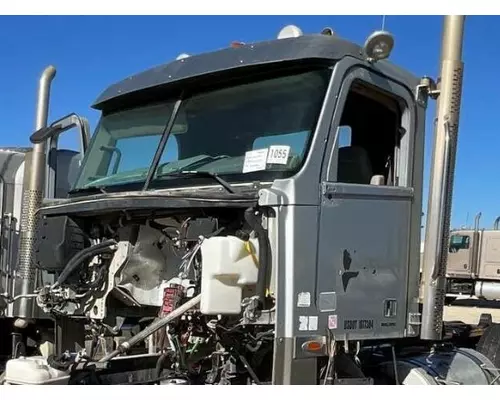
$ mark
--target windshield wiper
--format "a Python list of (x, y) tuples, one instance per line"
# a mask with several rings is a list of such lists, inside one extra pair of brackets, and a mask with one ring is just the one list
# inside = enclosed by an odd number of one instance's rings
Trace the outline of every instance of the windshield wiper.
[(229, 192), (229, 193), (234, 194), (235, 192), (232, 186), (226, 181), (216, 174), (208, 171), (199, 171), (193, 170), (195, 171), (182, 171), (174, 172), (163, 174), (156, 177), (166, 177), (170, 176), (174, 177), (179, 176), (184, 176), (188, 175), (199, 176), (209, 177), (215, 180)]
[(84, 187), (70, 190), (68, 193), (69, 194), (85, 193), (92, 192), (99, 192), (105, 194), (107, 194), (107, 192), (103, 187), (99, 186), (86, 186), (88, 187)]

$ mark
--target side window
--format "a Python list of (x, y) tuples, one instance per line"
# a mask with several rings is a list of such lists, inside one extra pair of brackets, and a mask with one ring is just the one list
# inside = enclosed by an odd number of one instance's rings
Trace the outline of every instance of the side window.
[[(408, 152), (407, 148), (409, 141), (402, 126), (404, 118), (406, 105), (402, 100), (359, 81), (354, 81), (348, 94), (341, 118), (337, 142), (338, 149), (337, 182), (353, 184), (395, 186), (405, 185), (407, 181), (405, 176)], [(405, 153), (405, 159), (401, 160), (401, 153)], [(402, 152), (402, 146), (406, 148)]]
[(455, 253), (459, 251), (460, 250), (464, 250), (469, 249), (470, 241), (470, 236), (466, 235), (460, 235), (456, 234), (451, 236), (450, 241), (449, 252), (451, 253)]
[(339, 126), (339, 130), (338, 134), (339, 136), (338, 140), (339, 144), (339, 149), (342, 148), (351, 146), (352, 133), (351, 130), (350, 126), (343, 125), (345, 126)]

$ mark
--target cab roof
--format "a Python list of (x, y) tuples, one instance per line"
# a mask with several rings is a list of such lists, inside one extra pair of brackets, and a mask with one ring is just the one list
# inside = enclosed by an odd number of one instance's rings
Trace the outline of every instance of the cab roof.
[[(240, 47), (232, 47), (206, 53), (195, 55), (152, 68), (111, 85), (101, 93), (92, 106), (94, 109), (103, 110), (139, 95), (152, 91), (169, 87), (195, 79), (232, 70), (241, 72), (244, 68), (272, 65), (297, 63), (302, 61), (332, 63), (344, 57), (349, 56), (366, 63), (362, 47), (352, 42), (333, 36), (317, 34), (245, 44)], [(398, 67), (383, 59), (372, 67), (412, 87), (418, 84), (419, 80), (407, 71)]]

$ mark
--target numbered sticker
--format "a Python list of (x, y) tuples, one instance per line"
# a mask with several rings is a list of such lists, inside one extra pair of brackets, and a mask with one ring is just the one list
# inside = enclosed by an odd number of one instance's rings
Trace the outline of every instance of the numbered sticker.
[(288, 159), (290, 151), (290, 147), (288, 146), (279, 146), (275, 145), (277, 146), (270, 146), (269, 149), (267, 156), (267, 163), (270, 164), (278, 164), (285, 165), (288, 163)]

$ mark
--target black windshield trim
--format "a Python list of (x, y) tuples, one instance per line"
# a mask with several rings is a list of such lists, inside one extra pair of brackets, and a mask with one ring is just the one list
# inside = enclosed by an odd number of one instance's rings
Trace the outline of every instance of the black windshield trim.
[(174, 125), (180, 108), (182, 104), (182, 94), (174, 105), (173, 109), (165, 129), (163, 133), (154, 156), (152, 163), (150, 167), (146, 178), (144, 184), (143, 191), (147, 190), (157, 170), (160, 160), (165, 148), (167, 141), (170, 136), (172, 129)]

